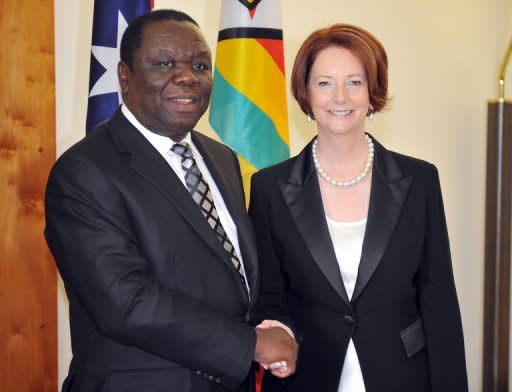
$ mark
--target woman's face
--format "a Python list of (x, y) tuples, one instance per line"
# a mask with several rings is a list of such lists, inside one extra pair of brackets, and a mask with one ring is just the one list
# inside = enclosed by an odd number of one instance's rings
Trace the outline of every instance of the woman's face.
[(367, 80), (362, 63), (347, 48), (332, 46), (319, 52), (311, 68), (308, 86), (308, 95), (313, 114), (318, 126), (318, 133), (344, 134), (355, 133), (364, 133), (366, 115), (370, 106)]

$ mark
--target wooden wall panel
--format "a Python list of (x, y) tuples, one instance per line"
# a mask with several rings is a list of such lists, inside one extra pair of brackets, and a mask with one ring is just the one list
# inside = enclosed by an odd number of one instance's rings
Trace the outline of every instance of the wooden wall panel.
[(49, 170), (55, 159), (55, 109), (53, 0), (0, 1), (0, 230), (0, 392), (57, 392), (57, 339), (56, 270), (43, 237), (44, 219), (44, 189)]

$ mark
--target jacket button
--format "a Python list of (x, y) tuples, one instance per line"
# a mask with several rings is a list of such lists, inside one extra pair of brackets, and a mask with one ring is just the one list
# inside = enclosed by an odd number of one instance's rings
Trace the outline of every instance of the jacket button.
[(221, 379), (217, 377), (215, 380), (215, 382), (220, 384), (221, 383)]
[(354, 324), (354, 319), (349, 315), (345, 315), (343, 318), (344, 323), (348, 326), (350, 326)]

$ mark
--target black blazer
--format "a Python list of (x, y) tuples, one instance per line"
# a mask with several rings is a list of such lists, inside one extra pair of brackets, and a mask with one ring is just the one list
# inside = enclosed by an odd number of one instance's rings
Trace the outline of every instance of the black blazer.
[[(218, 240), (184, 186), (164, 159), (118, 110), (112, 119), (62, 155), (52, 170), (47, 186), (46, 201), (46, 238), (64, 281), (69, 300), (73, 358), (63, 390), (76, 392), (205, 391), (248, 390), (249, 384), (246, 380), (251, 366), (256, 337), (252, 327), (246, 323), (251, 305), (246, 288)], [(233, 152), (223, 145), (194, 131), (192, 136), (220, 190), (237, 228), (241, 251), (250, 287), (254, 294), (257, 289), (256, 248), (251, 224), (246, 212), (238, 162)]]
[(297, 373), (284, 382), (266, 375), (263, 391), (337, 391), (348, 343), (352, 337), (358, 356), (367, 392), (414, 391), (459, 392), (468, 391), (462, 329), (452, 270), (446, 225), (437, 170), (429, 163), (391, 152), (374, 140), (375, 152), (368, 217), (357, 281), (351, 301), (348, 300), (329, 233), (322, 204), (318, 180), (311, 155), (311, 143), (296, 157), (253, 175), (250, 214), (254, 224), (260, 254), (261, 288), (256, 311), (257, 319), (277, 319), (293, 327), (301, 340)]

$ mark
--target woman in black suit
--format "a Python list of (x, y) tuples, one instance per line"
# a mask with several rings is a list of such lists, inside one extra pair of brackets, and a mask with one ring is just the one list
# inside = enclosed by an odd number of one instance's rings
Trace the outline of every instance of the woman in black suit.
[(292, 75), (292, 91), (303, 112), (317, 123), (318, 134), (297, 157), (257, 173), (252, 179), (250, 212), (257, 233), (261, 264), (261, 291), (256, 313), (258, 320), (270, 319), (263, 326), (280, 323), (289, 326), (301, 344), (296, 374), (283, 381), (266, 373), (262, 391), (383, 392), (468, 391), (462, 329), (452, 270), (446, 223), (437, 170), (432, 164), (387, 150), (365, 131), (366, 118), (383, 109), (387, 102), (387, 56), (381, 43), (370, 33), (354, 25), (338, 24), (314, 32), (304, 42), (295, 60)]

